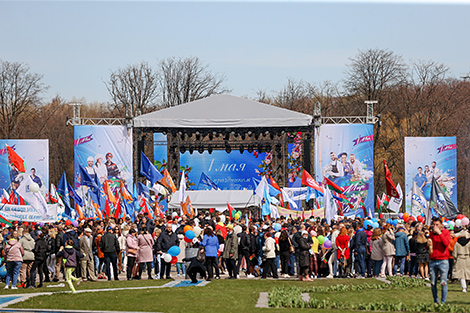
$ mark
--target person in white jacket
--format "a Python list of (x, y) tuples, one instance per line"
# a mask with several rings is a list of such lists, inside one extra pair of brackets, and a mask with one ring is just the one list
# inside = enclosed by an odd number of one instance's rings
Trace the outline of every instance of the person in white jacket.
[(264, 279), (266, 278), (268, 273), (271, 273), (273, 278), (277, 279), (278, 277), (277, 269), (274, 262), (276, 255), (275, 251), (276, 245), (275, 239), (273, 237), (272, 239), (272, 234), (266, 231), (264, 235), (265, 241), (265, 243), (263, 247), (263, 255), (265, 259), (263, 263), (263, 273), (261, 278)]

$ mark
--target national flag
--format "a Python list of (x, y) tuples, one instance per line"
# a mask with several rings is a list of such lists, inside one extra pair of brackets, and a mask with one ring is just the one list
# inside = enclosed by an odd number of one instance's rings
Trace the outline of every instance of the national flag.
[(328, 224), (330, 224), (332, 219), (333, 219), (338, 210), (337, 211), (337, 206), (336, 204), (329, 188), (325, 188), (324, 190), (325, 192), (324, 196), (325, 208), (325, 216)]
[(385, 159), (384, 162), (384, 166), (386, 182), (386, 192), (389, 197), (392, 197), (399, 198), (399, 194), (397, 189), (392, 179), (392, 175), (387, 165)]
[(8, 153), (9, 163), (13, 165), (18, 171), (20, 173), (25, 173), (25, 166), (24, 161), (10, 146), (6, 145)]
[(368, 215), (368, 213), (365, 205), (361, 196), (359, 196), (358, 201), (357, 199), (359, 208), (361, 208), (362, 209), (364, 218), (366, 218)]
[(156, 168), (145, 155), (143, 151), (141, 151), (141, 160), (140, 171), (142, 175), (148, 179), (151, 183), (151, 185), (153, 185), (164, 177)]
[(279, 186), (272, 176), (270, 176), (270, 185), (274, 187), (274, 188), (280, 192), (279, 198), (281, 206), (284, 206), (284, 203), (283, 194), (280, 187)]
[(431, 207), (435, 207), (439, 215), (448, 219), (455, 219), (459, 213), (453, 202), (451, 200), (442, 189), (439, 185), (436, 179), (433, 176), (432, 180), (431, 193), (430, 201)]
[(383, 193), (381, 201), (382, 206), (387, 207), (388, 207), (390, 199), (389, 198), (385, 193)]
[(71, 217), (71, 213), (72, 209), (70, 202), (68, 186), (65, 171), (64, 171), (57, 187), (57, 192), (62, 198), (64, 205), (64, 212), (66, 216)]
[(103, 188), (104, 194), (105, 194), (107, 199), (114, 205), (116, 205), (117, 200), (113, 193), (109, 184), (108, 180), (105, 180), (103, 183)]
[(180, 204), (182, 205), (182, 210), (184, 214), (190, 216), (188, 217), (193, 218), (194, 216), (194, 212), (189, 196), (187, 196), (185, 202)]
[(301, 182), (302, 184), (308, 186), (321, 193), (323, 197), (324, 189), (318, 184), (308, 172), (304, 169), (302, 173), (302, 177)]
[(377, 198), (376, 202), (378, 215), (381, 220), (383, 217), (382, 209), (382, 205), (379, 197), (378, 195), (376, 196)]
[(325, 184), (329, 189), (338, 193), (343, 193), (344, 189), (332, 181), (327, 177), (326, 176), (324, 177), (325, 183)]
[(210, 187), (212, 189), (216, 190), (220, 190), (220, 189), (215, 182), (210, 179), (204, 172), (202, 172), (200, 178), (199, 185), (202, 185)]
[(8, 204), (10, 199), (10, 197), (6, 191), (7, 190), (3, 189), (3, 194), (1, 199), (1, 203), (4, 204)]
[(16, 192), (36, 210), (43, 218), (47, 217), (49, 213), (47, 203), (44, 197), (40, 191), (30, 191), (30, 185), (35, 184), (31, 178), (31, 176), (26, 174), (21, 174), (23, 175), (23, 179), (20, 184), (16, 190)]
[(229, 213), (229, 215), (233, 218), (235, 218), (236, 211), (227, 200), (227, 205)]
[(80, 183), (82, 186), (86, 186), (92, 188), (99, 188), (94, 179), (88, 174), (87, 170), (82, 167), (84, 166), (79, 165), (79, 173)]
[(133, 202), (132, 201), (134, 200), (132, 196), (127, 189), (122, 179), (120, 181), (120, 194), (125, 201)]
[(110, 217), (111, 215), (111, 207), (109, 199), (107, 198), (106, 200), (105, 209), (104, 213), (105, 217)]
[(1, 215), (0, 216), (0, 223), (2, 223), (6, 225), (7, 226), (12, 226), (12, 223)]
[(180, 203), (182, 203), (186, 200), (185, 196), (186, 184), (186, 179), (184, 170), (183, 169), (181, 176), (179, 190), (178, 199)]
[(415, 181), (413, 181), (411, 200), (411, 216), (418, 216), (422, 214), (423, 212), (425, 215), (425, 225), (430, 225), (432, 216), (431, 216), (428, 203), (421, 189), (420, 189)]
[(278, 190), (268, 183), (266, 176), (262, 176), (264, 177), (260, 180), (258, 180), (254, 178), (252, 178), (252, 182), (254, 187), (254, 194), (258, 196), (261, 200), (263, 198), (264, 192), (264, 188), (268, 188), (270, 196), (275, 197), (280, 194), (280, 191)]
[(174, 193), (178, 190), (177, 189), (167, 169), (165, 168), (164, 167), (163, 173), (163, 177), (159, 182), (166, 187), (170, 189), (172, 193)]
[(54, 184), (51, 184), (49, 196), (51, 200), (52, 203), (56, 203), (58, 204), (60, 208), (64, 208), (65, 206), (61, 198), (57, 192), (57, 190)]

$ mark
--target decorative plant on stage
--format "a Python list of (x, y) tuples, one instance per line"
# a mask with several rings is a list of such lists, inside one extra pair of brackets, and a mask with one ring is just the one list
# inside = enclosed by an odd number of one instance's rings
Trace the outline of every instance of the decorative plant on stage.
[(302, 168), (302, 143), (301, 132), (294, 133), (288, 133), (288, 137), (292, 139), (293, 143), (292, 151), (288, 155), (288, 171), (289, 169), (288, 176), (289, 182), (291, 183), (295, 182), (296, 178), (300, 176)]
[(191, 171), (193, 169), (187, 165), (185, 166), (187, 167), (181, 166), (180, 167), (180, 174), (181, 176), (181, 172), (184, 171), (186, 180), (186, 187), (187, 189), (191, 189), (192, 186), (195, 186), (195, 183), (191, 182), (191, 180), (190, 180), (188, 175)]
[[(260, 170), (256, 170), (259, 176), (263, 176), (268, 175), (268, 176), (272, 175), (272, 163), (273, 153), (271, 150), (270, 152), (266, 154), (265, 158), (258, 167), (260, 168)], [(258, 154), (258, 152), (255, 153)]]

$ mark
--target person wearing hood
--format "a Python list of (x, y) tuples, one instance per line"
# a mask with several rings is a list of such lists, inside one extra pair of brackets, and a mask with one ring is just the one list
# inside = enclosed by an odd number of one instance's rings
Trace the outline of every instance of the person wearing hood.
[[(44, 266), (48, 256), (49, 250), (48, 244), (44, 237), (44, 233), (38, 230), (34, 250), (35, 262), (33, 268), (38, 270), (39, 278), (39, 283), (38, 288), (41, 288), (43, 286), (44, 274)], [(34, 275), (30, 275), (29, 285), (35, 287)], [(31, 271), (34, 272), (34, 270)]]
[(301, 281), (311, 281), (313, 280), (309, 278), (308, 271), (310, 264), (310, 256), (309, 251), (311, 247), (308, 242), (308, 233), (305, 229), (301, 231), (301, 236), (298, 240), (299, 248), (299, 268), (300, 266), (299, 279)]
[(73, 281), (77, 283), (77, 288), (81, 281), (72, 274), (78, 264), (78, 259), (86, 256), (73, 248), (73, 240), (70, 239), (66, 241), (65, 248), (61, 247), (59, 253), (58, 251), (57, 256), (65, 258), (65, 271), (66, 281), (69, 287), (74, 294), (76, 291), (73, 285)]
[(33, 268), (35, 258), (33, 250), (35, 246), (35, 242), (30, 233), (32, 231), (31, 227), (26, 227), (24, 231), (23, 235), (19, 241), (24, 250), (23, 262), (21, 266), (20, 273), (20, 280), (21, 286), (25, 287), (29, 287), (31, 273), (31, 269)]
[(24, 250), (21, 244), (16, 239), (11, 236), (7, 236), (6, 239), (7, 243), (4, 251), (6, 258), (6, 267), (7, 273), (6, 278), (5, 285), (4, 289), (9, 289), (10, 280), (13, 283), (11, 289), (18, 289), (16, 285), (17, 285), (18, 278), (23, 260)]
[(461, 283), (462, 292), (467, 292), (467, 285), (466, 281), (470, 279), (470, 235), (468, 231), (462, 230), (456, 234), (458, 238), (453, 250), (452, 255), (454, 259), (454, 266), (452, 275), (453, 279), (459, 279)]

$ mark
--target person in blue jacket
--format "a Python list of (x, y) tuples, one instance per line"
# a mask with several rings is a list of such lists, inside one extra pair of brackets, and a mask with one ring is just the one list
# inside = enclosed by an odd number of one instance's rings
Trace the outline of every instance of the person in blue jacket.
[(218, 279), (220, 278), (219, 269), (217, 264), (217, 260), (219, 247), (219, 242), (218, 237), (214, 235), (213, 230), (211, 226), (207, 226), (204, 231), (204, 236), (201, 245), (205, 247), (205, 265), (207, 270), (208, 276), (207, 280), (209, 281), (213, 279), (214, 275), (213, 271), (215, 267), (216, 278)]
[(400, 266), (400, 270), (399, 275), (404, 275), (406, 258), (410, 251), (409, 241), (404, 229), (403, 226), (399, 226), (395, 235), (395, 240), (394, 244), (396, 249), (395, 260), (393, 271), (394, 275), (396, 275), (398, 270), (398, 266)]

